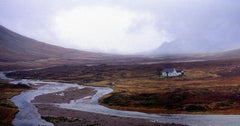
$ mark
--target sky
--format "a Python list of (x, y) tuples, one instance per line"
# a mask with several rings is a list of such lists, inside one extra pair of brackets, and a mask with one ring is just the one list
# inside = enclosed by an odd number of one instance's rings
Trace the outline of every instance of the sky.
[(149, 52), (164, 53), (181, 53), (204, 52), (214, 52), (240, 48), (240, 0), (36, 0), (0, 0), (0, 24), (18, 33), (47, 43), (65, 47), (88, 51), (121, 54), (136, 54)]

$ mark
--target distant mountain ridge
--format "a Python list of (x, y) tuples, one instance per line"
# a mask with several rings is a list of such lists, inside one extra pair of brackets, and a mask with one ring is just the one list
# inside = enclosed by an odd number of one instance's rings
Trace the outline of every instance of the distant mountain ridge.
[(75, 49), (69, 49), (52, 45), (41, 42), (21, 35), (10, 30), (9, 30), (3, 26), (0, 25), (0, 62), (7, 62), (26, 61), (37, 60), (41, 59), (58, 58), (86, 58), (93, 57), (93, 58), (101, 56), (100, 54), (87, 52), (83, 51), (73, 50)]
[(189, 61), (208, 60), (229, 59), (236, 58), (240, 58), (240, 49), (232, 50), (223, 52), (215, 53), (198, 53), (192, 54), (184, 53), (174, 54), (168, 53), (170, 54), (165, 54), (161, 52), (156, 52), (151, 54), (141, 55), (130, 55), (132, 56), (124, 55), (114, 55), (99, 53), (90, 52), (64, 48), (62, 47), (52, 45), (29, 38), (14, 32), (0, 25), (0, 66), (6, 66), (10, 67), (9, 63), (13, 63), (11, 67), (15, 67), (17, 63), (18, 66), (20, 61), (22, 66), (28, 66), (30, 63), (32, 67), (38, 67), (52, 65), (62, 65), (67, 63), (74, 64), (78, 63), (86, 64), (91, 63), (95, 64), (108, 63), (120, 63), (124, 64), (135, 63), (149, 63), (156, 62), (156, 63), (173, 61)]
[[(188, 40), (184, 40), (178, 39), (180, 40), (174, 40), (170, 42), (166, 42), (164, 43), (156, 49), (150, 52), (150, 53), (155, 54), (179, 54), (199, 53), (208, 53), (219, 52), (236, 49), (236, 47), (239, 47), (240, 49), (240, 43), (235, 43), (237, 42), (232, 43), (228, 43), (227, 40), (228, 41), (227, 39), (226, 42), (224, 42), (216, 41), (212, 41), (210, 42), (206, 40), (205, 42), (199, 41)], [(220, 35), (219, 37), (221, 37)]]

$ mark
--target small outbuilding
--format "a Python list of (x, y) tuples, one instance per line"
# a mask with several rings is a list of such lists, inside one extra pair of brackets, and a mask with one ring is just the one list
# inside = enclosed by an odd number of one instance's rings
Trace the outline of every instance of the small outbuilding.
[(183, 70), (177, 70), (174, 68), (165, 68), (164, 70), (163, 68), (162, 75), (164, 77), (172, 77), (181, 76), (185, 73), (184, 72)]

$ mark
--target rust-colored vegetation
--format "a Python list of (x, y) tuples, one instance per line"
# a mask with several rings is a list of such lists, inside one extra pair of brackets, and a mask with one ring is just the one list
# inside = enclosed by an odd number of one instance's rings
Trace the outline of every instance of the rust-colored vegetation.
[(9, 99), (15, 95), (16, 95), (22, 91), (27, 89), (29, 88), (28, 86), (19, 84), (20, 85), (12, 85), (7, 82), (8, 81), (0, 80), (0, 125), (12, 126), (12, 120), (14, 119), (15, 115), (18, 111), (17, 107), (12, 103)]
[[(66, 66), (54, 67), (46, 69), (31, 71), (26, 71), (7, 74), (9, 76), (19, 78), (28, 78), (59, 81), (76, 83), (85, 85), (108, 86), (114, 89), (112, 93), (101, 98), (99, 102), (104, 105), (112, 108), (147, 112), (150, 113), (203, 113), (207, 114), (211, 113), (226, 114), (240, 114), (240, 59), (233, 59), (231, 60), (222, 60), (210, 61), (192, 62), (172, 63), (133, 65), (109, 65), (87, 66)], [(184, 76), (171, 78), (164, 78), (159, 75), (159, 71), (165, 68), (168, 68), (173, 67), (177, 69), (182, 69), (186, 72)]]

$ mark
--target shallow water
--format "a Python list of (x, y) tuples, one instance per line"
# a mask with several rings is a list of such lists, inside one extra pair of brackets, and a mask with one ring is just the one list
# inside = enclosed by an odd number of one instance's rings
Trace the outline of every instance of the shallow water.
[[(116, 116), (140, 118), (149, 119), (153, 121), (164, 123), (170, 123), (183, 124), (191, 126), (240, 126), (240, 115), (202, 115), (180, 114), (150, 114), (139, 112), (126, 111), (110, 109), (105, 107), (98, 104), (98, 99), (105, 94), (112, 92), (112, 88), (102, 87), (89, 87), (94, 88), (98, 92), (93, 96), (88, 96), (84, 98), (78, 100), (74, 100), (67, 104), (55, 104), (62, 108), (66, 108), (71, 109), (97, 113)], [(41, 119), (40, 114), (38, 113), (36, 108), (31, 102), (35, 97), (44, 94), (62, 91), (69, 88), (74, 87), (83, 88), (87, 86), (81, 86), (76, 84), (72, 84), (55, 82), (46, 82), (30, 80), (13, 80), (13, 84), (21, 83), (38, 85), (43, 84), (38, 89), (34, 90), (30, 90), (22, 93), (16, 96), (11, 99), (19, 108), (19, 112), (13, 121), (14, 125), (19, 126), (41, 125), (52, 126), (53, 124)], [(0, 77), (4, 77), (2, 78), (5, 79), (12, 80), (6, 77), (3, 73), (0, 73)]]
[[(21, 94), (14, 97), (10, 100), (12, 101), (18, 106), (19, 110), (19, 111), (16, 115), (15, 119), (13, 120), (13, 124), (16, 126), (28, 126), (26, 125), (33, 126), (53, 126), (53, 124), (45, 121), (46, 120), (41, 119), (41, 117), (36, 108), (31, 102), (35, 97), (40, 95), (45, 94), (61, 91), (66, 89), (70, 87), (79, 87), (80, 89), (80, 86), (76, 85), (70, 85), (66, 84), (54, 83), (48, 82), (50, 83), (44, 83), (44, 85), (40, 87), (36, 90), (31, 90), (23, 92)], [(27, 81), (27, 82), (27, 83), (36, 84), (40, 82), (38, 81)], [(26, 80), (25, 80), (21, 83), (26, 82)], [(81, 88), (83, 88), (82, 86)]]

